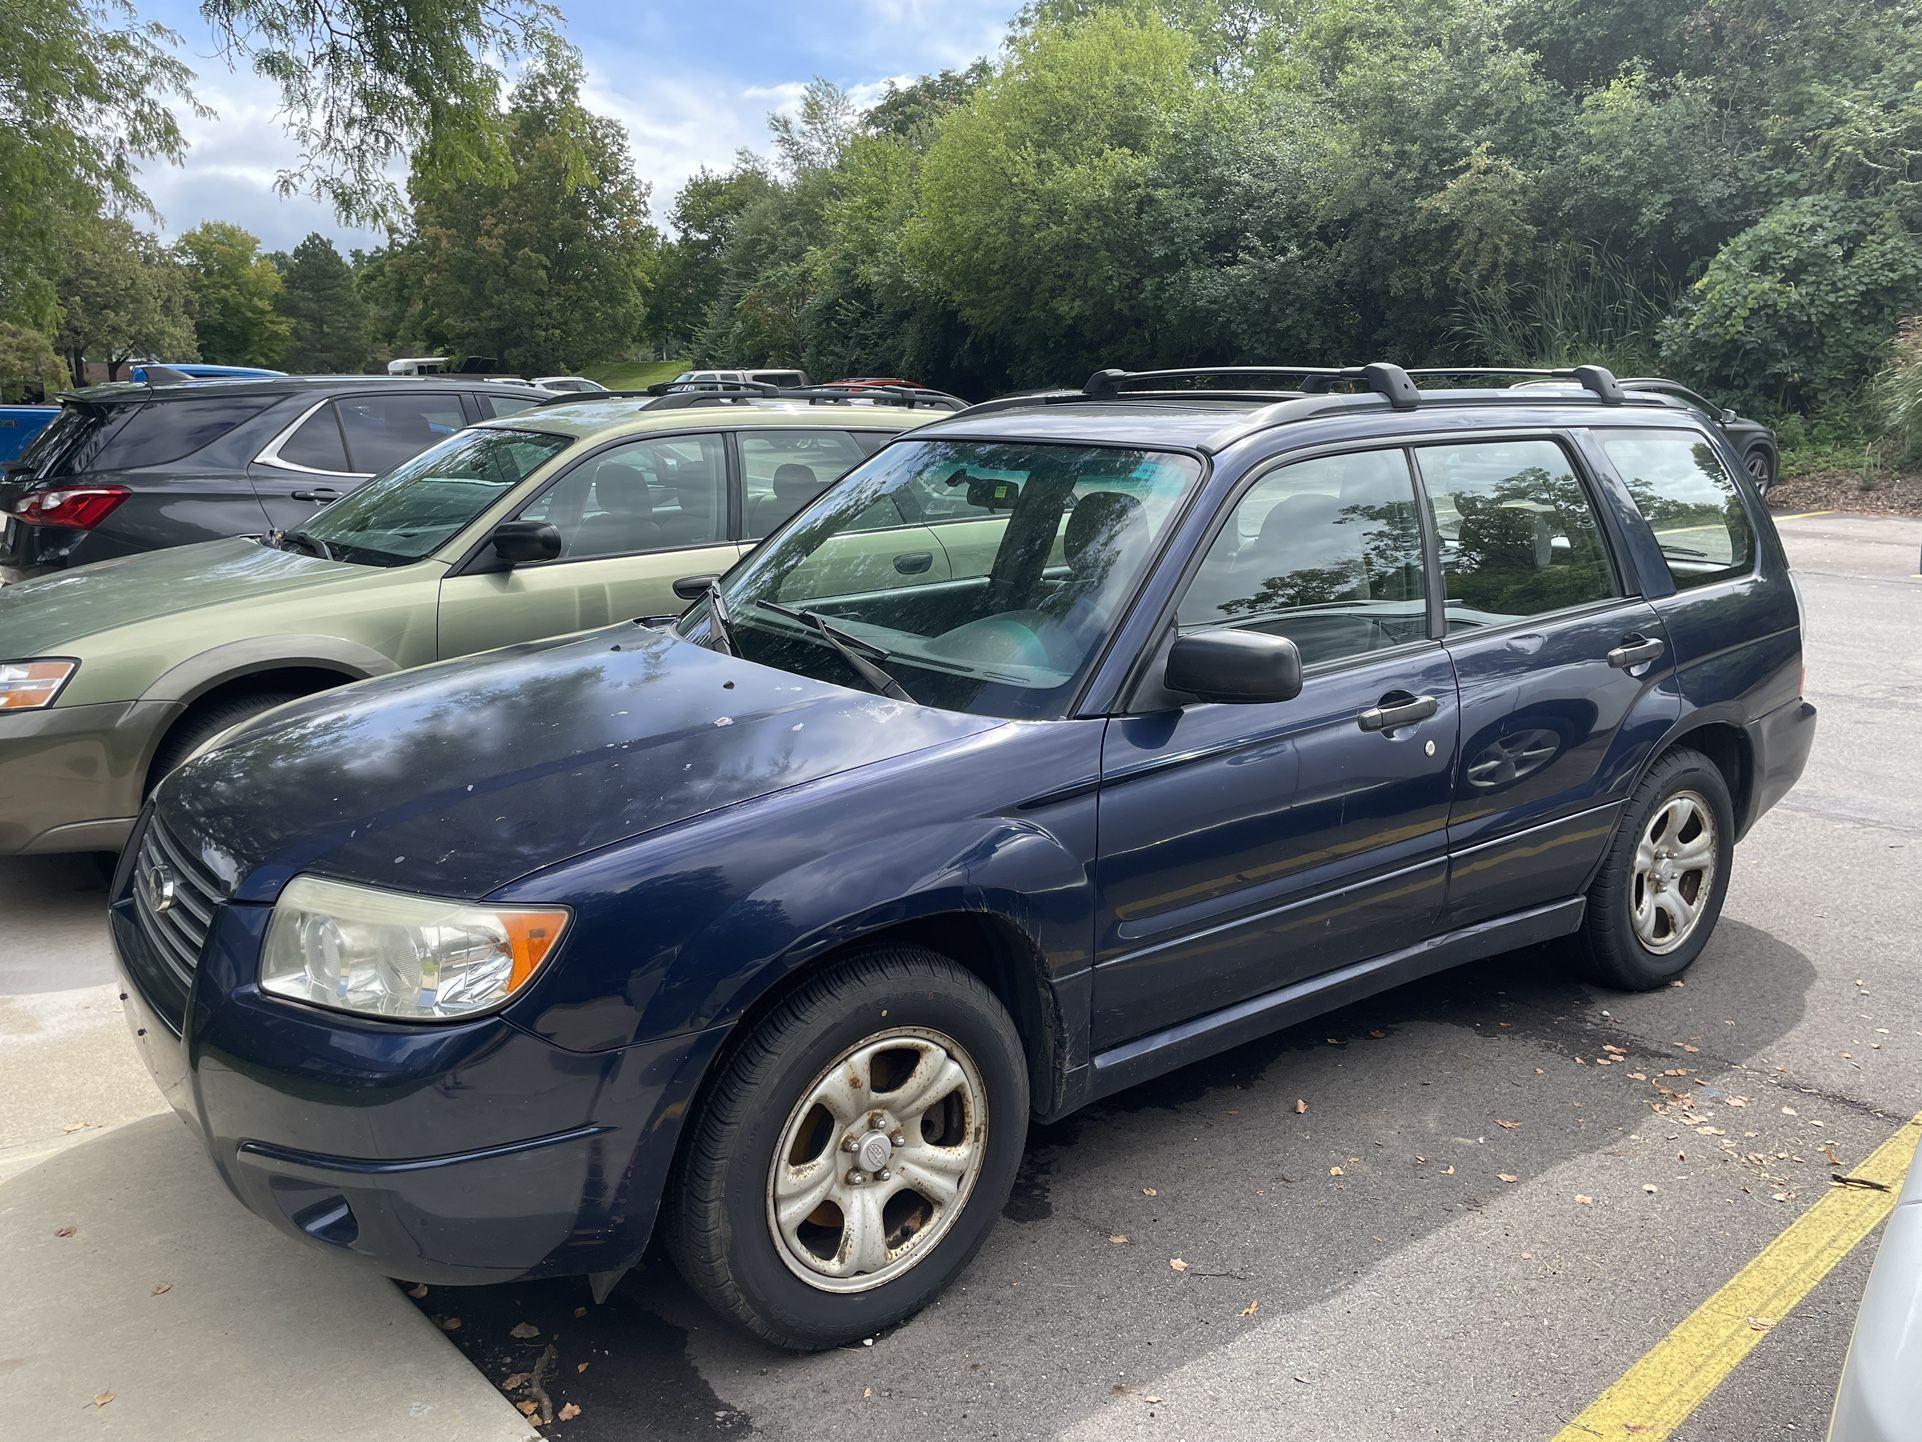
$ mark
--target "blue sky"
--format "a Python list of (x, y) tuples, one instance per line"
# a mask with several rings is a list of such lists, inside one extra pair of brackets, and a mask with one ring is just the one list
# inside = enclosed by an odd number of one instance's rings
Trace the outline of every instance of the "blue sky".
[[(739, 147), (767, 150), (766, 114), (794, 107), (807, 80), (822, 74), (867, 101), (889, 80), (968, 63), (996, 50), (1019, 0), (833, 0), (829, 3), (764, 3), (760, 0), (665, 5), (615, 0), (560, 0), (567, 37), (582, 50), (589, 76), (587, 103), (625, 124), (637, 173), (652, 184), (655, 219), (664, 215), (680, 183), (702, 165), (724, 166)], [(254, 232), (268, 249), (289, 248), (314, 229), (334, 237), (343, 249), (379, 243), (379, 237), (341, 227), (326, 207), (304, 196), (283, 200), (273, 194), (273, 176), (296, 156), (275, 118), (277, 90), (248, 71), (236, 72), (218, 55), (194, 0), (136, 0), (142, 18), (163, 22), (181, 34), (180, 54), (199, 74), (198, 96), (218, 113), (211, 122), (181, 114), (190, 147), (183, 166), (150, 164), (141, 181), (162, 216), (161, 231), (169, 239), (207, 219), (232, 220)]]

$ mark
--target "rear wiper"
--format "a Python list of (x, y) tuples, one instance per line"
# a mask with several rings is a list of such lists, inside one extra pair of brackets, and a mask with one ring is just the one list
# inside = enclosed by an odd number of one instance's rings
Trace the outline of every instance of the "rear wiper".
[(914, 699), (899, 682), (864, 651), (879, 659), (886, 659), (891, 653), (833, 625), (816, 612), (757, 599), (754, 604), (811, 628), (841, 657), (872, 690), (896, 700), (915, 705)]
[(732, 620), (727, 604), (724, 600), (718, 579), (709, 584), (705, 595), (710, 608), (711, 628), (715, 638), (720, 642), (720, 648), (726, 655), (739, 656), (732, 634)]
[(324, 560), (334, 560), (333, 552), (327, 543), (303, 530), (277, 530), (270, 533), (270, 539), (281, 549), (288, 549), (281, 542), (291, 543), (292, 547), (306, 552)]

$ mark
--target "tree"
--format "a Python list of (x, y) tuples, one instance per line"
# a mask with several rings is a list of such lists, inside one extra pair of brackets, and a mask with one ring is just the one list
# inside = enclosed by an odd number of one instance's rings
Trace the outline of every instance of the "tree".
[(648, 220), (647, 187), (634, 177), (621, 125), (581, 106), (582, 65), (576, 52), (558, 45), (547, 50), (516, 86), (502, 124), (513, 158), (508, 175), (491, 183), (460, 182), (432, 164), (418, 163), (409, 184), (414, 202), (411, 233), (390, 248), (383, 284), (391, 294), (397, 282), (418, 295), (418, 318), (408, 325), (430, 348), (497, 356), (506, 368), (529, 374), (578, 367), (616, 354), (640, 336), (656, 235)]
[(188, 283), (180, 265), (151, 234), (141, 231), (124, 218), (112, 217), (83, 226), (70, 237), (64, 274), (58, 289), (61, 320), (54, 342), (66, 359), (76, 382), (85, 382), (87, 359), (105, 360), (112, 380), (129, 360), (148, 357), (163, 360), (193, 359), (196, 353)]
[(176, 249), (186, 267), (193, 304), (195, 332), (202, 358), (213, 363), (272, 367), (282, 358), (291, 326), (275, 307), (283, 284), (273, 263), (260, 254), (258, 239), (241, 227), (227, 222), (209, 221), (180, 236)]
[(722, 290), (726, 267), (723, 259), (734, 228), (742, 214), (774, 193), (777, 185), (760, 158), (742, 150), (728, 172), (714, 172), (704, 167), (686, 182), (667, 218), (675, 236), (659, 249), (649, 328), (668, 348), (688, 347), (706, 323)]
[(779, 159), (791, 176), (832, 167), (839, 161), (857, 125), (857, 113), (845, 91), (831, 81), (817, 76), (806, 84), (796, 117), (777, 112), (767, 117)]
[(312, 373), (350, 373), (365, 369), (371, 357), (368, 307), (355, 288), (354, 272), (330, 240), (316, 232), (307, 236), (289, 256), (273, 258), (283, 286), (275, 306), (289, 326), (286, 357), (296, 369)]
[(0, 403), (38, 402), (65, 386), (69, 374), (44, 334), (11, 322), (0, 321)]

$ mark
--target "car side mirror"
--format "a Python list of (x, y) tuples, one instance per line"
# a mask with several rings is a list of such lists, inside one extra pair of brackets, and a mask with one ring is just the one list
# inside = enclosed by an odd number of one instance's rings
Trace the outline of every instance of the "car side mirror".
[(1178, 637), (1169, 648), (1164, 684), (1168, 690), (1195, 696), (1204, 701), (1245, 704), (1283, 702), (1297, 697), (1302, 687), (1302, 664), (1298, 649), (1291, 639), (1254, 631), (1221, 629)]
[(1720, 423), (1725, 426), (1732, 424), (1738, 420), (1738, 415), (1736, 411), (1732, 409), (1722, 409), (1720, 416)]
[(528, 520), (511, 520), (499, 524), (492, 533), (491, 539), (496, 558), (509, 566), (518, 564), (555, 560), (563, 553), (563, 538), (557, 527), (547, 522)]
[(719, 577), (714, 574), (703, 574), (679, 578), (672, 583), (672, 589), (677, 598), (691, 602), (698, 601), (706, 595), (710, 587), (718, 581)]

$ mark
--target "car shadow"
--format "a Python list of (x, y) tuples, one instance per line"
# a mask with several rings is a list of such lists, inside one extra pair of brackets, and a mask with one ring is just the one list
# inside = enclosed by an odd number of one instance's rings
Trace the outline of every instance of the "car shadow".
[[(525, 1350), (503, 1345), (514, 1321), (532, 1320), (558, 1348), (562, 1388), (584, 1407), (568, 1437), (826, 1436), (798, 1398), (884, 1396), (897, 1426), (960, 1437), (993, 1434), (1009, 1408), (1025, 1436), (1049, 1436), (1111, 1403), (1114, 1376), (1159, 1376), (1231, 1341), (1238, 1330), (1209, 1325), (1166, 1301), (1168, 1234), (1179, 1234), (1198, 1277), (1230, 1277), (1239, 1297), (1259, 1291), (1262, 1325), (1318, 1304), (1506, 1188), (1496, 1169), (1523, 1180), (1616, 1145), (1662, 1108), (1682, 1109), (1660, 1086), (1709, 1108), (1722, 1093), (1707, 1080), (1757, 1061), (1799, 1021), (1816, 969), (1800, 951), (1727, 917), (1684, 985), (1638, 996), (1599, 990), (1575, 980), (1562, 947), (1537, 947), (1440, 974), (1201, 1061), (1030, 1132), (1024, 1164), (1002, 1221), (975, 1262), (933, 1307), (870, 1343), (798, 1358), (767, 1349), (710, 1314), (656, 1255), (597, 1308), (580, 1281), (512, 1285), (463, 1293), (458, 1342), (493, 1379), (526, 1368)], [(1007, 1365), (1051, 1335), (1103, 1358), (1100, 1372), (1064, 1386), (1061, 1370)], [(970, 1429), (958, 1400), (982, 1395), (991, 1375), (995, 1402)]]

